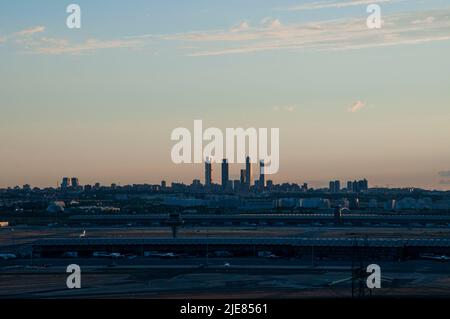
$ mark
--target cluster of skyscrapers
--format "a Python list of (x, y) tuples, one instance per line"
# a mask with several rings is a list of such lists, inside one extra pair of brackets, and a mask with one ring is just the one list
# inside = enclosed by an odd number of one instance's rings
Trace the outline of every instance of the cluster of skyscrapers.
[[(348, 181), (346, 191), (350, 192), (354, 192), (356, 193), (369, 190), (368, 189), (368, 182), (366, 178), (362, 180)], [(341, 183), (338, 179), (334, 181), (330, 181), (329, 184), (329, 191), (332, 193), (337, 193), (343, 190), (341, 188)]]
[[(245, 168), (240, 169), (239, 179), (232, 180), (230, 177), (229, 162), (225, 157), (221, 163), (221, 179), (220, 183), (213, 183), (213, 163), (210, 159), (205, 160), (204, 185), (199, 179), (195, 179), (190, 186), (177, 183), (172, 183), (172, 189), (183, 189), (187, 187), (192, 191), (224, 192), (228, 193), (245, 192), (249, 191), (254, 192), (273, 191), (306, 192), (309, 190), (307, 182), (301, 185), (285, 183), (280, 185), (274, 185), (273, 180), (267, 180), (264, 171), (265, 162), (263, 160), (259, 161), (259, 179), (252, 184), (252, 163), (250, 157), (246, 157)], [(366, 178), (361, 180), (347, 181), (347, 188), (342, 188), (340, 180), (330, 181), (328, 191), (332, 193), (347, 192), (360, 193), (368, 190), (368, 182)], [(98, 189), (102, 186), (98, 182), (93, 186), (89, 185), (81, 186), (77, 177), (64, 177), (61, 182), (60, 187), (63, 190), (84, 190)], [(154, 186), (155, 190), (167, 190), (167, 186), (166, 181), (162, 181), (160, 185)], [(117, 184), (111, 184), (111, 189), (116, 189)], [(25, 185), (29, 188), (31, 186)]]
[[(249, 190), (252, 185), (252, 165), (250, 157), (246, 157), (246, 161), (245, 168), (240, 170), (240, 180), (230, 180), (229, 168), (229, 164), (227, 159), (223, 159), (221, 165), (221, 186), (223, 190)], [(259, 180), (255, 180), (255, 187), (259, 190), (264, 190), (266, 185), (265, 177), (264, 172), (264, 162), (262, 159), (259, 164), (260, 166), (260, 173)], [(212, 165), (211, 161), (207, 159), (205, 162), (205, 187), (209, 187), (213, 184), (212, 177)]]
[[(252, 165), (250, 157), (246, 157), (245, 169), (240, 169), (240, 180), (230, 180), (229, 167), (228, 159), (223, 159), (221, 165), (221, 187), (223, 191), (239, 190), (243, 191), (251, 189), (252, 183)], [(348, 181), (346, 191), (357, 193), (368, 190), (368, 182), (366, 178), (362, 180)], [(262, 159), (259, 163), (260, 169), (260, 173), (259, 180), (255, 180), (254, 185), (256, 191), (264, 191), (266, 188), (266, 183), (264, 171), (264, 162)], [(205, 162), (205, 187), (209, 188), (213, 185), (212, 174), (212, 165), (211, 161), (207, 160)], [(341, 181), (336, 180), (334, 181), (330, 181), (329, 186), (329, 191), (332, 193), (337, 193), (343, 191), (341, 187)], [(301, 190), (307, 191), (308, 187), (305, 183)], [(267, 181), (267, 187), (272, 184), (272, 181)], [(200, 181), (196, 180), (199, 184)]]
[(80, 187), (79, 181), (77, 177), (67, 178), (69, 177), (63, 177), (61, 184), (61, 188), (63, 189), (72, 188), (76, 188)]

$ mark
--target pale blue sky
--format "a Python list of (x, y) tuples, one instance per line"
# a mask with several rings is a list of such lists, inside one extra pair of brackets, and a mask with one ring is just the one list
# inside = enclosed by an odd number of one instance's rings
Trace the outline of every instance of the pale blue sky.
[[(450, 74), (450, 2), (441, 0), (379, 0), (384, 24), (381, 30), (369, 30), (365, 25), (367, 4), (353, 5), (355, 0), (335, 1), (75, 1), (82, 9), (82, 29), (72, 31), (65, 26), (67, 1), (1, 1), (0, 6), (0, 145), (1, 150), (0, 187), (28, 183), (39, 186), (54, 185), (63, 176), (78, 176), (82, 183), (155, 183), (163, 179), (189, 182), (203, 173), (202, 165), (173, 165), (170, 160), (170, 132), (179, 125), (192, 129), (193, 119), (203, 119), (205, 126), (226, 127), (279, 127), (281, 136), (281, 162), (279, 174), (271, 177), (276, 181), (307, 181), (316, 186), (325, 186), (329, 179), (369, 178), (372, 185), (418, 186), (432, 188), (450, 188), (439, 172), (450, 170)], [(359, 101), (364, 107), (353, 113), (348, 110)], [(238, 167), (232, 167), (232, 176), (238, 176)]]

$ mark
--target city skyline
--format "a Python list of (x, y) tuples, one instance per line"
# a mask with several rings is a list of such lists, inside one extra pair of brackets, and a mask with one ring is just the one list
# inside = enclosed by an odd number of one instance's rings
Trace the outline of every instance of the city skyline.
[[(196, 188), (200, 186), (207, 190), (211, 190), (225, 192), (232, 192), (236, 193), (243, 192), (248, 192), (252, 188), (254, 192), (262, 192), (269, 189), (273, 186), (281, 186), (286, 184), (295, 186), (303, 191), (310, 189), (308, 182), (303, 181), (301, 185), (295, 182), (285, 181), (277, 183), (270, 179), (266, 179), (266, 174), (264, 174), (264, 168), (265, 164), (264, 160), (259, 160), (259, 176), (253, 176), (252, 169), (253, 164), (251, 159), (248, 155), (246, 158), (245, 168), (239, 170), (240, 174), (239, 176), (229, 174), (229, 164), (227, 158), (223, 158), (220, 163), (214, 162), (207, 158), (204, 163), (204, 170), (203, 185), (200, 178), (194, 178), (190, 184), (183, 181), (174, 180), (170, 182), (172, 187), (175, 185), (183, 185)], [(139, 185), (159, 185), (161, 189), (166, 189), (168, 180), (162, 179), (159, 184), (148, 183), (140, 184), (123, 184), (114, 182), (106, 185), (98, 182), (92, 183), (81, 184), (78, 177), (63, 177), (60, 184), (56, 183), (56, 188), (65, 189), (83, 189), (83, 187), (97, 187), (104, 186), (109, 187)], [(338, 193), (344, 190), (348, 192), (354, 192), (358, 193), (362, 190), (367, 191), (370, 187), (367, 179), (352, 179), (346, 178), (346, 186), (341, 187), (341, 179), (329, 181), (328, 187), (314, 185), (311, 189), (327, 189), (332, 193)], [(220, 165), (220, 180), (215, 180), (213, 176), (213, 164)], [(415, 187), (396, 187), (373, 185), (373, 188), (417, 188)], [(14, 188), (21, 187), (30, 189), (34, 187), (28, 183), (21, 186), (15, 184)], [(12, 189), (12, 186), (7, 187)]]
[[(177, 127), (192, 127), (193, 120), (202, 119), (207, 127), (280, 127), (280, 169), (278, 174), (265, 177), (277, 183), (292, 182), (327, 187), (330, 180), (353, 180), (363, 176), (371, 181), (371, 185), (450, 190), (450, 111), (449, 76), (450, 60), (445, 58), (450, 54), (450, 6), (444, 0), (369, 1), (380, 5), (384, 24), (380, 30), (370, 30), (365, 26), (367, 1), (299, 1), (190, 2), (176, 1), (170, 4), (135, 0), (133, 6), (126, 7), (119, 1), (77, 1), (82, 10), (82, 27), (78, 31), (66, 28), (66, 5), (47, 1), (36, 3), (21, 1), (0, 3), (0, 147), (1, 151), (0, 188), (17, 185), (54, 186), (64, 176), (76, 176), (85, 183), (158, 184), (162, 179), (188, 183), (204, 174), (202, 164), (173, 164), (170, 159), (171, 131)], [(229, 180), (240, 179), (241, 166), (229, 163)], [(213, 164), (212, 180), (220, 180), (219, 164)]]
[[(188, 185), (197, 181), (203, 181), (203, 186), (212, 185), (219, 185), (224, 188), (223, 180), (225, 176), (227, 181), (232, 182), (237, 181), (244, 182), (247, 188), (251, 186), (257, 187), (259, 180), (262, 175), (265, 184), (269, 181), (275, 184), (292, 183), (300, 186), (304, 184), (317, 189), (333, 189), (332, 183), (339, 183), (338, 189), (346, 188), (348, 182), (356, 182), (362, 178), (367, 182), (367, 176), (361, 175), (352, 175), (344, 177), (330, 177), (321, 181), (316, 181), (309, 179), (302, 180), (292, 179), (280, 180), (275, 177), (279, 174), (271, 175), (261, 174), (262, 170), (261, 165), (264, 166), (264, 161), (261, 160), (258, 164), (251, 162), (250, 157), (246, 156), (246, 163), (242, 164), (236, 163), (231, 165), (225, 157), (220, 162), (206, 160), (203, 164), (189, 164), (202, 168), (203, 172), (198, 175), (193, 175), (191, 179), (175, 179), (171, 180), (162, 176), (160, 180), (142, 180), (138, 182), (122, 182), (116, 179), (107, 180), (107, 181), (96, 178), (86, 178), (84, 183), (80, 183), (80, 178), (72, 175), (65, 175), (73, 177), (62, 177), (63, 183), (60, 176), (53, 184), (34, 184), (27, 182), (11, 185), (0, 185), (0, 189), (20, 187), (27, 185), (40, 188), (53, 187), (56, 185), (57, 188), (64, 184), (72, 185), (75, 179), (77, 185), (93, 185), (98, 184), (104, 186), (116, 185), (120, 186), (129, 185), (157, 185), (162, 183), (178, 183)], [(394, 189), (399, 188), (419, 188), (429, 190), (450, 191), (450, 187), (432, 188), (420, 187), (416, 185), (399, 185), (391, 184), (381, 185), (374, 183), (370, 187), (377, 188), (390, 188)], [(443, 178), (449, 178), (450, 172), (443, 171), (437, 174)], [(258, 165), (259, 167), (257, 176), (253, 174), (253, 165)], [(224, 174), (224, 166), (226, 171)], [(339, 184), (345, 182), (346, 184)]]
[[(266, 180), (264, 172), (264, 161), (260, 161), (259, 166), (259, 178), (252, 176), (252, 165), (250, 161), (250, 157), (247, 157), (246, 168), (241, 170), (241, 179), (230, 179), (227, 159), (224, 158), (221, 163), (221, 181), (214, 181), (212, 177), (212, 164), (209, 160), (204, 163), (204, 173), (203, 184), (199, 178), (193, 179), (191, 184), (188, 184), (172, 181), (168, 187), (166, 180), (162, 180), (159, 184), (143, 184), (123, 185), (112, 183), (109, 185), (103, 185), (97, 182), (93, 185), (89, 184), (82, 185), (77, 177), (63, 177), (60, 184), (56, 186), (56, 189), (64, 190), (87, 191), (104, 187), (114, 189), (124, 186), (150, 186), (151, 191), (164, 191), (170, 189), (180, 190), (180, 186), (184, 186), (183, 191), (189, 190), (198, 191), (209, 193), (236, 194), (262, 193), (282, 190), (291, 192), (294, 190), (305, 192), (316, 189), (310, 187), (306, 182), (301, 185), (294, 183), (274, 183), (273, 180)], [(347, 180), (346, 187), (341, 187), (341, 180), (329, 181), (329, 188), (318, 188), (318, 191), (327, 190), (331, 193), (339, 193), (343, 191), (350, 193), (359, 193), (370, 189), (368, 180), (364, 178), (359, 180)], [(35, 188), (28, 184), (20, 186), (15, 186), (14, 189), (30, 190)]]
[(0, 2), (0, 300), (77, 299), (153, 299), (165, 314), (177, 317), (274, 316), (292, 302), (295, 310), (310, 299), (329, 301), (436, 299), (450, 297), (450, 28), (450, 0), (112, 0), (35, 1), (19, 0)]

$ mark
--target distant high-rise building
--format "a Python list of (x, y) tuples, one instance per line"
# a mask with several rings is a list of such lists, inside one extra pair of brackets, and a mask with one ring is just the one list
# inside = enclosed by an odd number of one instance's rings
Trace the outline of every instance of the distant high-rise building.
[(245, 177), (246, 173), (245, 169), (241, 169), (240, 172), (240, 181), (241, 185), (244, 185), (245, 183)]
[(367, 191), (368, 189), (368, 183), (367, 179), (363, 179), (363, 180), (354, 181), (352, 187), (353, 192), (358, 192)]
[(81, 185), (79, 185), (79, 181), (78, 178), (74, 177), (72, 177), (71, 180), (71, 185), (73, 188), (77, 188)]
[(369, 180), (365, 179), (363, 180), (362, 181), (362, 189), (363, 191), (367, 191), (369, 187), (368, 186), (368, 181)]
[(359, 191), (359, 186), (358, 181), (355, 180), (352, 185), (353, 186), (352, 188), (353, 192), (358, 193)]
[(329, 184), (329, 191), (332, 193), (336, 193), (340, 191), (341, 189), (341, 184), (339, 180), (334, 180), (336, 181), (330, 181)]
[(68, 188), (70, 185), (70, 179), (67, 177), (63, 177), (61, 185), (61, 188)]
[(341, 185), (339, 180), (336, 180), (334, 183), (335, 188), (334, 191), (335, 192), (340, 192), (341, 188)]
[(347, 181), (347, 190), (348, 192), (352, 192), (353, 190), (353, 182), (351, 181)]
[(332, 193), (336, 192), (335, 191), (335, 181), (330, 181), (329, 184), (329, 191)]
[(222, 188), (225, 189), (226, 189), (228, 184), (229, 178), (229, 167), (227, 159), (223, 159), (222, 164)]
[(251, 168), (251, 163), (250, 158), (248, 155), (246, 158), (246, 171), (245, 169), (246, 176), (245, 183), (248, 189), (251, 185), (251, 179), (252, 175)]
[(212, 184), (212, 166), (211, 162), (209, 158), (208, 157), (205, 161), (205, 185), (206, 187), (210, 187)]
[(161, 189), (164, 189), (162, 190), (166, 189), (167, 185), (166, 181), (164, 180), (162, 181), (161, 182)]
[(363, 180), (359, 180), (358, 183), (358, 190), (359, 192), (364, 191), (364, 182)]
[(264, 160), (261, 160), (260, 163), (260, 171), (259, 188), (260, 190), (264, 190), (265, 188), (265, 182), (264, 165)]

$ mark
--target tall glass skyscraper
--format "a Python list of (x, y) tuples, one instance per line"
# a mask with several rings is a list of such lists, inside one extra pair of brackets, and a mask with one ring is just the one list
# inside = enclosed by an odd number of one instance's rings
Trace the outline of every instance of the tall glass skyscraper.
[(229, 179), (229, 167), (227, 159), (223, 159), (222, 164), (222, 188), (224, 189), (227, 187)]

